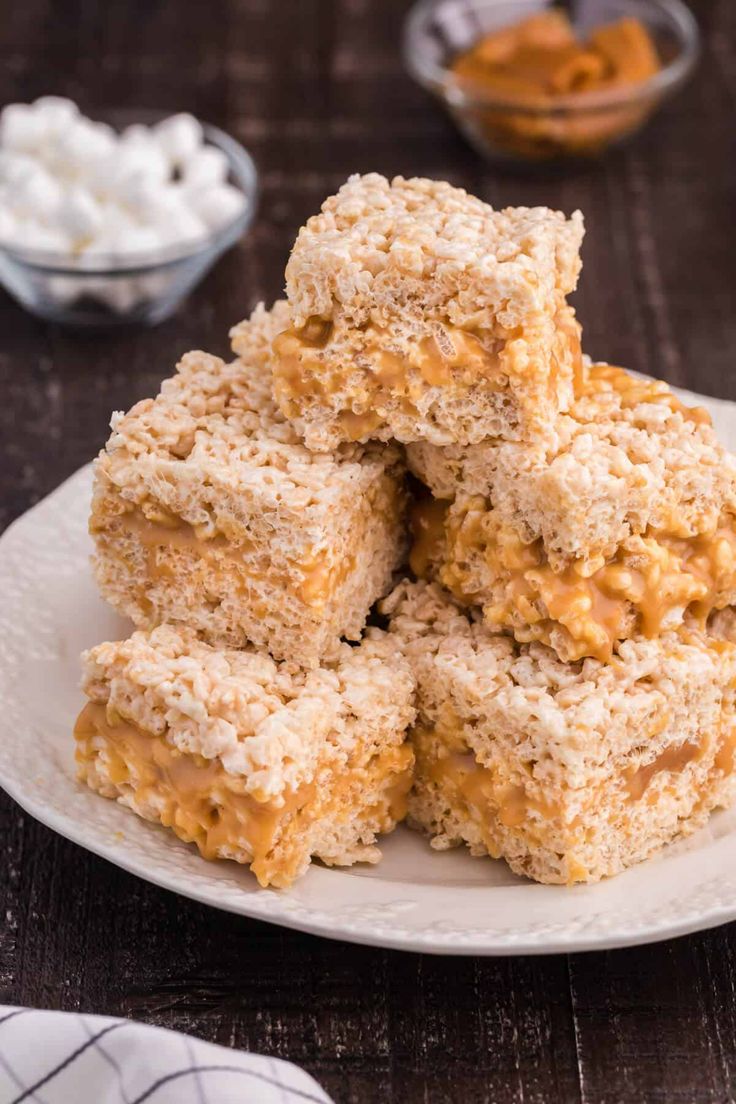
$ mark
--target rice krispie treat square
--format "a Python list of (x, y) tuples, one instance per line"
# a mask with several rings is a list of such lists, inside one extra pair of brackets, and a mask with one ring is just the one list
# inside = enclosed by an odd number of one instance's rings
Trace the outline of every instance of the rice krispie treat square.
[[(409, 823), (427, 832), (438, 850), (465, 843), (473, 854), (504, 858), (515, 872), (545, 883), (592, 882), (646, 859), (665, 844), (702, 826), (713, 809), (736, 801), (734, 701), (736, 647), (720, 635), (697, 632), (666, 633), (658, 640), (625, 641), (615, 662), (607, 665), (593, 659), (563, 664), (551, 649), (539, 644), (520, 644), (473, 621), (435, 584), (405, 582), (382, 604), (417, 680), (417, 722), (411, 734), (416, 756), (415, 780), (409, 804)], [(720, 614), (733, 631), (734, 613)]]
[(692, 617), (703, 623), (713, 609), (736, 603), (736, 459), (719, 444), (705, 410), (685, 408), (664, 383), (635, 377), (605, 363), (587, 367), (573, 408), (558, 419), (553, 432), (531, 445), (490, 440), (473, 446), (438, 448), (422, 442), (407, 447), (409, 465), (439, 499), (424, 501), (415, 512), (417, 538), (411, 560), (415, 573), (436, 578), (461, 601), (481, 606), (490, 625), (513, 632), (519, 642), (538, 640), (553, 647), (562, 659), (572, 661), (587, 655), (608, 660), (620, 640), (639, 635), (652, 638)]
[(572, 399), (574, 374), (580, 363), (579, 327), (564, 297), (576, 287), (583, 227), (579, 211), (570, 218), (545, 208), (510, 208), (499, 211), (446, 182), (354, 175), (300, 231), (285, 272), (292, 325), (275, 340), (274, 387), (281, 409), (292, 420), (311, 449), (333, 448), (341, 441), (389, 440), (471, 444), (489, 436), (523, 440), (543, 431)]
[(371, 639), (354, 648), (344, 643), (333, 661), (311, 672), (252, 650), (218, 650), (204, 643), (189, 629), (163, 625), (149, 632), (138, 631), (125, 641), (104, 643), (83, 654), (83, 687), (89, 699), (75, 727), (79, 775), (92, 789), (131, 808), (139, 816), (171, 828), (182, 841), (195, 843), (205, 859), (226, 858), (249, 864), (262, 886), (286, 887), (303, 874), (314, 856), (331, 866), (379, 861), (376, 834), (391, 831), (404, 815), (414, 755), (404, 736), (414, 716), (412, 702), (413, 680), (393, 641), (375, 631)]
[(186, 354), (176, 376), (163, 382), (158, 397), (138, 403), (126, 416), (114, 416), (112, 437), (97, 461), (90, 529), (96, 541), (95, 574), (104, 598), (141, 628), (167, 621), (190, 625), (210, 642), (239, 647), (250, 641), (278, 657), (309, 665), (334, 652), (342, 636), (358, 640), (371, 605), (391, 588), (392, 574), (406, 555), (404, 469), (397, 449), (386, 445), (344, 446), (330, 453), (309, 452), (273, 404), (267, 363), (272, 336), (284, 321), (285, 305), (279, 302), (270, 313), (260, 308), (239, 328), (235, 340), (241, 358), (230, 365), (203, 353)]

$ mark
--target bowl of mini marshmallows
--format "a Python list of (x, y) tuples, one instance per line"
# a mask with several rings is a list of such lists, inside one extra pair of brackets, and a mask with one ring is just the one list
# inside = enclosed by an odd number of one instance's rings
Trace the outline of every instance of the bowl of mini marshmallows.
[(125, 323), (155, 324), (170, 315), (221, 255), (241, 237), (254, 217), (257, 195), (257, 171), (249, 154), (233, 138), (187, 114), (139, 117), (119, 127), (86, 118), (71, 100), (46, 95), (32, 104), (10, 104), (0, 112), (0, 281), (23, 306), (43, 318), (67, 324), (104, 326)]

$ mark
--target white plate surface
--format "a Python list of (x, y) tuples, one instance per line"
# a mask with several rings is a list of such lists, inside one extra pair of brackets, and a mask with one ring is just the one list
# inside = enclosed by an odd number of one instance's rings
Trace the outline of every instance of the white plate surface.
[[(601, 949), (660, 940), (736, 919), (736, 810), (715, 815), (706, 829), (665, 851), (661, 856), (600, 885), (571, 888), (540, 886), (514, 876), (501, 861), (472, 858), (462, 850), (437, 854), (420, 836), (402, 827), (383, 842), (384, 860), (379, 866), (332, 870), (315, 865), (289, 892), (260, 889), (246, 869), (229, 862), (208, 863), (166, 831), (137, 819), (131, 812), (86, 790), (75, 779), (71, 730), (80, 704), (78, 654), (85, 646), (126, 635), (131, 629), (98, 598), (88, 566), (90, 543), (86, 530), (90, 485), (90, 469), (83, 469), (8, 529), (0, 540), (0, 784), (31, 814), (64, 836), (149, 881), (221, 909), (326, 936), (387, 947), (436, 953), (495, 955)], [(736, 445), (736, 406), (702, 398), (712, 411), (724, 441)]]

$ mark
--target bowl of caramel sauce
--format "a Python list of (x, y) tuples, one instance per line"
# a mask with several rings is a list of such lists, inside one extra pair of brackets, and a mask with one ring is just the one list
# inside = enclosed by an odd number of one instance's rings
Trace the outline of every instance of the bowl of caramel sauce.
[(594, 158), (632, 136), (648, 121), (661, 104), (683, 84), (693, 69), (699, 52), (699, 30), (688, 8), (678, 0), (588, 0), (562, 7), (533, 0), (420, 0), (407, 19), (404, 41), (405, 62), (416, 79), (442, 101), (464, 134), (481, 153), (492, 159), (527, 163)]

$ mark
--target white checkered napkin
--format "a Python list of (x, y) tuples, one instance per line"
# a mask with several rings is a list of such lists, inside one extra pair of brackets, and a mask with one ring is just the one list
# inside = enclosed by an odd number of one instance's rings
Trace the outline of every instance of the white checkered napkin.
[(228, 1049), (164, 1029), (115, 1018), (0, 1006), (0, 1104), (145, 1104), (332, 1104), (330, 1098), (306, 1072), (285, 1061)]

